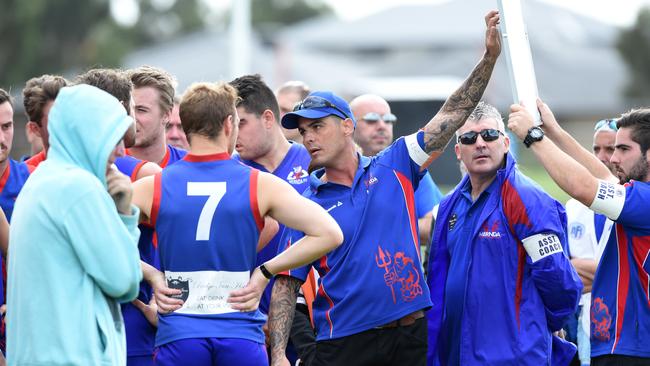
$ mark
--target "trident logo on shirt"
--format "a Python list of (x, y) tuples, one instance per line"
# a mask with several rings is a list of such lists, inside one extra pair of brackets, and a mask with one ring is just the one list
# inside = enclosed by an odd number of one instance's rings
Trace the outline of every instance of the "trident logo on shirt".
[(391, 265), (392, 261), (390, 253), (388, 252), (385, 254), (381, 247), (382, 246), (378, 246), (378, 254), (375, 255), (377, 264), (380, 268), (384, 268), (385, 272), (384, 279), (386, 283), (391, 289), (394, 304), (396, 301), (395, 294), (393, 286), (393, 282), (391, 280), (394, 276), (394, 270)]
[(394, 304), (396, 300), (394, 285), (399, 286), (401, 296), (403, 301), (408, 302), (412, 301), (419, 295), (423, 293), (422, 288), (419, 283), (420, 275), (415, 266), (414, 260), (406, 255), (402, 252), (398, 252), (394, 255), (378, 246), (378, 252), (375, 256), (377, 266), (385, 269), (384, 280), (386, 285), (390, 287)]

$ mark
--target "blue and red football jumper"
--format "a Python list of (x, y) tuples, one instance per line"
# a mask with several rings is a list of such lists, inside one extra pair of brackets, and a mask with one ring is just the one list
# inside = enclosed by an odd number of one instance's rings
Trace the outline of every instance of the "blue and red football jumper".
[(114, 164), (122, 174), (126, 175), (130, 178), (132, 182), (135, 182), (138, 174), (140, 170), (148, 161), (138, 159), (128, 155), (120, 157), (116, 158)]
[(151, 212), (151, 221), (156, 231), (162, 267), (169, 286), (181, 289), (184, 303), (182, 308), (170, 314), (160, 316), (156, 345), (167, 352), (168, 347), (161, 347), (177, 341), (199, 338), (234, 338), (251, 342), (263, 348), (264, 338), (262, 327), (267, 318), (258, 310), (251, 312), (240, 312), (232, 309), (224, 302), (229, 292), (246, 284), (256, 263), (256, 248), (263, 222), (257, 203), (257, 179), (259, 172), (232, 159), (227, 153), (199, 156), (190, 154), (154, 177), (154, 197)]
[(633, 181), (625, 185), (625, 198), (620, 215), (614, 220), (615, 224), (604, 251), (595, 276), (592, 292), (591, 315), (591, 357), (611, 354), (650, 358), (650, 221), (648, 217), (648, 202), (650, 202), (650, 183)]

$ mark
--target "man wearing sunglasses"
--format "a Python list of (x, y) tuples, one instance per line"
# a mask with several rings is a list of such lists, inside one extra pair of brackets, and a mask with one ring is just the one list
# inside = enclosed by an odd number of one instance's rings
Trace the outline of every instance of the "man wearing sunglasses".
[[(650, 199), (650, 153), (650, 109), (639, 109), (626, 113), (618, 119), (615, 150), (610, 160), (616, 172), (616, 177), (606, 165), (584, 148), (560, 127), (547, 105), (538, 101), (545, 136), (530, 145), (532, 151), (556, 183), (571, 196), (597, 213), (604, 214), (615, 223), (604, 250), (593, 281), (591, 300), (591, 365), (650, 365), (650, 258), (650, 220), (648, 216), (648, 203)], [(522, 105), (512, 105), (508, 126), (519, 138), (525, 138), (534, 129), (531, 116)]]
[[(583, 284), (585, 293), (581, 296), (577, 321), (571, 334), (575, 334), (577, 341), (579, 359), (582, 365), (590, 365), (590, 315), (591, 289), (598, 263), (601, 257), (614, 223), (601, 214), (595, 213), (586, 206), (572, 198), (566, 204), (569, 251), (571, 255), (571, 261), (579, 275)], [(616, 129), (616, 119), (604, 119), (595, 123), (592, 153), (615, 174), (615, 170), (610, 160), (615, 150)]]
[[(566, 246), (565, 217), (561, 204), (550, 197), (517, 169), (513, 156), (509, 152), (510, 141), (504, 132), (504, 125), (500, 113), (492, 106), (481, 102), (457, 132), (456, 155), (468, 171), (461, 182), (440, 204), (433, 236), (428, 272), (434, 310), (440, 311), (434, 304), (443, 304), (438, 321), (429, 328), (434, 337), (438, 333), (437, 342), (430, 342), (430, 347), (436, 350), (437, 361), (444, 365), (495, 365), (502, 364), (535, 365), (548, 364), (548, 360), (557, 361), (551, 353), (552, 332), (560, 329), (566, 318), (575, 312), (581, 288), (580, 280), (563, 250)], [(571, 347), (569, 359), (575, 354), (575, 347)]]
[[(357, 123), (354, 134), (354, 140), (361, 147), (364, 156), (374, 156), (390, 145), (393, 139), (393, 127), (397, 122), (397, 118), (391, 111), (388, 102), (380, 96), (372, 94), (364, 94), (353, 99), (350, 103), (350, 107)], [(427, 171), (421, 180), (415, 194), (415, 204), (420, 241), (421, 245), (425, 245), (429, 242), (433, 208), (443, 198), (442, 194)]]
[[(442, 152), (455, 132), (464, 122), (481, 98), (501, 49), (497, 28), (499, 16), (495, 10), (486, 15), (486, 49), (483, 57), (467, 79), (449, 98), (435, 116), (417, 132), (398, 139), (380, 154), (370, 158), (357, 154), (353, 138), (356, 122), (347, 102), (331, 92), (313, 92), (282, 119), (282, 125), (289, 129), (298, 129), (312, 160), (312, 166), (321, 167), (310, 174), (310, 188), (303, 194), (325, 208), (340, 226), (344, 234), (344, 241), (341, 246), (312, 264), (320, 273), (319, 288), (313, 307), (313, 319), (317, 335), (316, 350), (312, 365), (426, 365), (427, 342), (425, 312), (432, 305), (421, 268), (420, 249), (414, 203), (414, 193), (428, 164)], [(308, 272), (303, 268), (286, 273), (277, 278), (273, 290), (269, 319), (272, 360), (274, 365), (286, 364), (284, 353), (298, 288)], [(293, 230), (286, 230), (281, 243), (290, 245), (303, 235)]]

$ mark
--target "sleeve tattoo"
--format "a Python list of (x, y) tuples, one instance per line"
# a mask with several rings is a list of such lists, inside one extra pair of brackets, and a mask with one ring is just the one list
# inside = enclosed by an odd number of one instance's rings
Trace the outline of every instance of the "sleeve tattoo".
[(289, 337), (294, 315), (298, 291), (301, 285), (298, 279), (287, 276), (278, 276), (275, 282), (273, 288), (268, 320), (271, 355), (273, 359), (280, 355), (284, 355)]
[(496, 62), (496, 58), (490, 58), (484, 57), (477, 65), (469, 76), (463, 83), (446, 101), (440, 110), (427, 124), (424, 128), (425, 151), (429, 154), (435, 151), (442, 152), (457, 129), (461, 127), (472, 112), (482, 97), (491, 76), (492, 71)]

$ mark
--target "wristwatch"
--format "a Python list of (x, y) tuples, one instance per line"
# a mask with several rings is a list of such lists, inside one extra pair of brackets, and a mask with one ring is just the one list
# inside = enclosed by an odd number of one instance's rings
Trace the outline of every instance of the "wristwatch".
[(544, 132), (543, 131), (540, 127), (535, 126), (531, 128), (530, 128), (524, 140), (523, 141), (524, 145), (528, 148), (535, 142), (542, 140), (544, 136)]
[(259, 268), (264, 277), (270, 280), (273, 278), (273, 274), (265, 267), (265, 264), (263, 264), (259, 266)]

